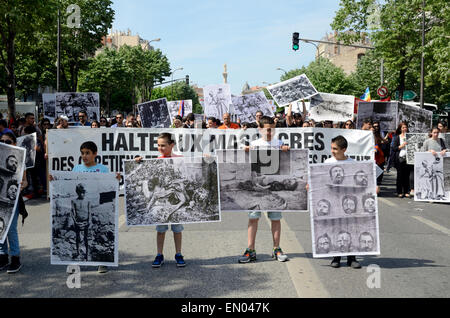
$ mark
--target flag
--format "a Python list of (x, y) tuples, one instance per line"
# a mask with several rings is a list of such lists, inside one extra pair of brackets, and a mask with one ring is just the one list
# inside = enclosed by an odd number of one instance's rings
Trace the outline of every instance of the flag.
[(181, 115), (179, 116), (184, 117), (184, 100), (183, 100), (179, 102), (178, 113), (178, 115)]
[(366, 101), (371, 101), (370, 91), (369, 87), (367, 87), (364, 94), (360, 97), (361, 100)]

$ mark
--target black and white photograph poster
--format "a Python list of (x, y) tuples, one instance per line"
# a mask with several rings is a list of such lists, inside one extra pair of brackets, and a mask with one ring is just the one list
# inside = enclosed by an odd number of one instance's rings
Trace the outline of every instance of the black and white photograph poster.
[(287, 106), (291, 103), (293, 103), (303, 99), (308, 99), (312, 96), (316, 95), (318, 92), (305, 74), (303, 74), (298, 76), (282, 82), (267, 87), (267, 89), (273, 98), (277, 103), (279, 107), (283, 107)]
[(56, 113), (56, 107), (55, 109), (56, 101), (56, 95), (54, 94), (49, 94), (46, 93), (42, 94), (43, 105), (44, 117), (48, 119), (53, 123), (55, 119)]
[(408, 122), (409, 133), (419, 133), (428, 132), (432, 127), (432, 115), (433, 115), (432, 111), (427, 110), (416, 106), (407, 105), (402, 103), (398, 103), (398, 118), (397, 120), (398, 124), (404, 121)]
[(125, 213), (128, 226), (144, 226), (170, 224), (207, 223), (209, 222), (221, 222), (219, 195), (218, 174), (218, 167), (214, 156), (207, 160), (202, 157), (175, 157), (144, 160), (138, 163), (133, 160), (124, 161), (125, 199)]
[(222, 211), (245, 212), (257, 211), (290, 212), (307, 212), (308, 204), (306, 187), (309, 161), (309, 154), (308, 149), (292, 149), (286, 152), (279, 150), (251, 150), (247, 152), (243, 150), (216, 150), (220, 173), (220, 198)]
[(185, 117), (188, 114), (193, 112), (193, 105), (192, 100), (179, 100), (177, 101), (167, 101), (167, 102), (168, 109), (171, 121), (172, 124), (175, 117), (175, 116), (180, 115), (181, 117)]
[(229, 84), (221, 84), (219, 85), (208, 85), (203, 88), (204, 98), (204, 113), (209, 117), (214, 117), (222, 120), (223, 114), (224, 114), (230, 111), (230, 106), (232, 103), (231, 93), (231, 89)]
[(151, 101), (136, 105), (141, 119), (143, 129), (144, 128), (169, 128), (171, 124), (171, 119), (170, 117), (166, 98), (163, 98)]
[(114, 173), (85, 173), (63, 172), (52, 172), (54, 180), (50, 182), (51, 232), (51, 265), (61, 265), (118, 266), (118, 189), (119, 183)]
[(354, 103), (355, 97), (348, 95), (333, 94), (323, 93), (319, 93), (310, 98), (310, 113), (309, 118), (311, 118), (318, 122), (327, 120), (332, 121), (337, 121), (344, 122), (348, 120), (353, 120), (354, 110)]
[(56, 93), (55, 101), (56, 99), (55, 108), (55, 119), (62, 115), (66, 115), (69, 119), (69, 123), (74, 123), (79, 121), (78, 115), (80, 111), (85, 111), (88, 115), (88, 121), (91, 122), (100, 119), (100, 106), (99, 93), (93, 92), (85, 93), (65, 92), (60, 93)]
[(414, 171), (414, 201), (441, 202), (450, 202), (450, 193), (448, 183), (446, 187), (445, 180), (448, 182), (448, 172), (443, 169), (449, 168), (448, 161), (450, 157), (449, 153), (444, 157), (439, 154), (435, 156), (429, 152), (415, 152)]
[(263, 91), (252, 94), (248, 94), (240, 96), (232, 96), (233, 113), (240, 119), (241, 123), (247, 122), (252, 123), (256, 122), (256, 112), (261, 111), (264, 116), (274, 117), (274, 113), (271, 106), (268, 101)]
[(425, 140), (429, 139), (429, 137), (428, 133), (406, 133), (406, 139), (407, 163), (408, 164), (414, 165), (414, 154), (417, 152), (421, 152), (423, 147)]
[(380, 248), (377, 195), (376, 196), (376, 165), (374, 161), (313, 164), (310, 167), (309, 182), (311, 227), (313, 250), (313, 258), (336, 256), (361, 255), (380, 255)]
[(23, 175), (25, 168), (25, 149), (18, 147), (9, 145), (4, 143), (0, 143), (0, 243), (3, 244), (7, 236), (8, 231), (12, 221), (12, 216), (16, 208), (18, 201), (20, 189), (20, 185), (22, 181)]
[(447, 156), (443, 158), (443, 162), (444, 178), (444, 191), (448, 193), (450, 192), (450, 156)]
[(357, 122), (356, 126), (358, 130), (362, 128), (364, 120), (368, 118), (375, 122), (376, 121), (380, 123), (380, 130), (384, 132), (396, 130), (397, 122), (398, 102), (368, 102), (360, 101), (358, 107), (357, 118)]
[(36, 132), (31, 134), (23, 136), (17, 138), (17, 146), (20, 147), (24, 148), (26, 151), (26, 156), (25, 165), (26, 169), (33, 168), (35, 164), (36, 154), (37, 136)]

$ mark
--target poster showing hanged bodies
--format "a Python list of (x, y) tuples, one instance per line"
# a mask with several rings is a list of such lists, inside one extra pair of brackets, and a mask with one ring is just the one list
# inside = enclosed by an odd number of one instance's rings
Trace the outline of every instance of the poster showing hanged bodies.
[(220, 210), (218, 176), (218, 169), (215, 157), (206, 158), (200, 157), (176, 157), (172, 158), (165, 158), (145, 160), (139, 163), (133, 160), (125, 161), (124, 167), (125, 189), (125, 213), (128, 226), (143, 226), (169, 224), (204, 223), (209, 222), (217, 222), (221, 221)]
[(428, 132), (432, 127), (432, 111), (426, 110), (419, 107), (407, 105), (402, 103), (398, 103), (398, 116), (397, 123), (399, 124), (404, 121), (408, 122), (409, 133), (419, 133)]
[(319, 93), (310, 98), (310, 113), (309, 118), (311, 118), (318, 122), (327, 120), (332, 121), (337, 121), (344, 122), (348, 120), (353, 120), (354, 106), (354, 96), (347, 95), (331, 94), (323, 93)]
[(24, 148), (26, 151), (26, 156), (25, 165), (26, 169), (31, 168), (33, 168), (35, 164), (36, 154), (37, 136), (36, 132), (31, 134), (20, 137), (17, 138), (17, 146), (20, 147)]
[(170, 117), (171, 122), (172, 124), (175, 117), (175, 116), (180, 115), (181, 117), (185, 117), (188, 114), (193, 112), (193, 105), (192, 100), (180, 100), (178, 101), (167, 101), (167, 105)]
[(230, 84), (221, 84), (219, 85), (208, 85), (203, 88), (204, 98), (204, 113), (209, 117), (213, 117), (221, 119), (225, 113), (229, 112), (230, 105), (232, 104)]
[(293, 103), (303, 99), (308, 99), (318, 93), (306, 75), (304, 74), (298, 76), (274, 85), (268, 86), (267, 89), (277, 103), (279, 107), (283, 107), (287, 106), (291, 103)]
[(376, 184), (375, 161), (367, 162), (354, 162), (314, 164), (310, 166), (309, 184), (310, 198), (310, 212), (312, 229), (313, 257), (321, 257), (359, 255), (380, 255), (380, 247), (377, 197), (376, 192)]
[(439, 154), (435, 156), (429, 152), (415, 152), (414, 171), (414, 197), (415, 201), (440, 202), (450, 202), (449, 165), (450, 153), (446, 153), (445, 157)]
[(256, 112), (261, 111), (264, 116), (274, 117), (274, 113), (271, 106), (268, 101), (264, 93), (265, 92), (261, 92), (239, 96), (232, 96), (232, 103), (233, 109), (232, 113), (236, 115), (240, 120), (243, 124), (245, 122), (252, 123), (256, 122)]
[[(79, 117), (78, 116), (80, 111), (86, 111), (88, 117), (87, 121), (91, 122), (94, 120), (99, 120), (100, 116), (100, 110), (99, 93), (85, 93), (66, 92), (62, 93), (55, 93), (55, 112), (53, 118), (53, 120), (57, 119), (59, 116), (64, 115), (68, 117), (70, 123), (75, 123), (79, 121)], [(49, 119), (52, 118), (51, 115), (50, 110), (46, 110), (46, 105), (44, 102), (44, 114), (49, 114)]]
[(51, 264), (58, 265), (89, 265), (96, 266), (100, 265), (113, 266), (118, 266), (118, 182), (114, 173), (100, 174), (92, 173), (55, 172), (51, 174), (55, 180), (50, 182), (51, 230)]
[(3, 244), (7, 236), (8, 231), (12, 221), (12, 217), (18, 203), (20, 188), (20, 184), (22, 181), (25, 168), (25, 149), (18, 147), (9, 145), (4, 143), (0, 143), (0, 243)]
[(247, 152), (243, 150), (216, 150), (219, 165), (220, 175), (220, 198), (222, 211), (245, 212), (256, 211), (306, 212), (308, 208), (306, 185), (308, 170), (308, 149), (298, 149), (286, 151), (271, 149), (251, 150)]
[(427, 133), (406, 133), (406, 139), (407, 163), (408, 164), (414, 165), (414, 154), (417, 152), (422, 152), (423, 145), (425, 141), (425, 140), (429, 139), (429, 134)]
[(144, 128), (166, 128), (170, 127), (171, 123), (171, 119), (170, 117), (166, 98), (159, 99), (140, 104), (136, 105), (141, 119), (143, 129)]
[(375, 122), (376, 121), (380, 122), (380, 131), (386, 132), (395, 130), (397, 128), (397, 124), (398, 102), (368, 102), (360, 101), (359, 103), (357, 117), (357, 123), (356, 125), (357, 129), (361, 129), (363, 125), (364, 120), (368, 118)]

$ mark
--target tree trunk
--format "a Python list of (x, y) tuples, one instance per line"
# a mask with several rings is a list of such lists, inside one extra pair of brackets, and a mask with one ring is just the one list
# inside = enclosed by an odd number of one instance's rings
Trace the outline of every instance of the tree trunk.
[(9, 120), (15, 119), (15, 115), (16, 111), (15, 106), (15, 91), (16, 87), (15, 74), (15, 38), (16, 34), (12, 29), (9, 19), (7, 19), (8, 23), (8, 29), (7, 27), (8, 33), (6, 40), (5, 38), (6, 43), (6, 47), (7, 61), (6, 65), (7, 79), (7, 90), (8, 112), (8, 116)]
[(403, 102), (403, 95), (405, 88), (405, 87), (406, 69), (402, 69), (400, 70), (399, 79), (399, 101), (402, 102)]

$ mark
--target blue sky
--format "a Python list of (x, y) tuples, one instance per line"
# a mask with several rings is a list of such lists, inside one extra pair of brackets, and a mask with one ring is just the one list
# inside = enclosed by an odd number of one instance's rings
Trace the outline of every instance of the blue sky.
[(295, 53), (292, 49), (292, 32), (300, 32), (300, 38), (320, 40), (328, 32), (332, 32), (330, 24), (339, 6), (339, 0), (282, 0), (276, 1), (258, 0), (227, 0), (223, 1), (209, 0), (192, 0), (188, 1), (174, 0), (159, 1), (147, 0), (113, 0), (113, 8), (116, 12), (112, 30), (125, 31), (129, 28), (133, 34), (138, 34), (146, 40), (161, 38), (161, 42), (152, 42), (151, 45), (162, 50), (169, 60), (172, 69), (183, 67), (183, 70), (175, 72), (175, 79), (189, 75), (191, 84), (196, 84), (201, 87), (211, 84), (219, 84), (223, 82), (223, 66), (226, 62), (228, 69), (228, 80), (233, 94), (239, 95), (246, 81), (251, 86), (265, 86), (264, 82), (277, 83), (283, 72), (275, 69), (279, 67), (287, 71), (306, 65), (313, 61), (316, 48), (311, 44), (300, 42), (300, 50)]

